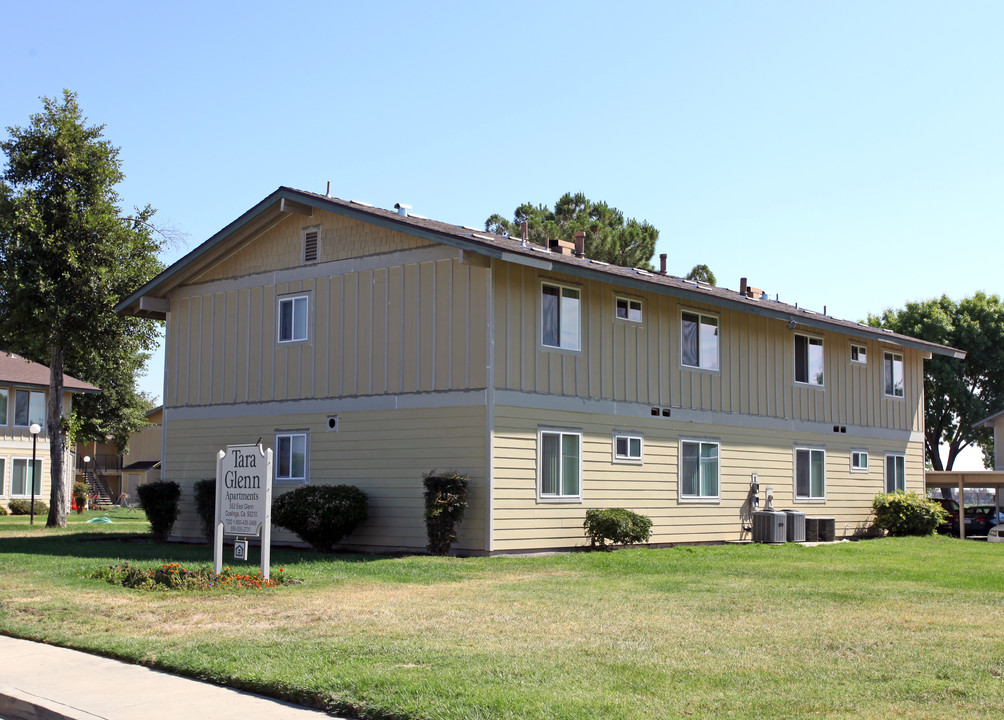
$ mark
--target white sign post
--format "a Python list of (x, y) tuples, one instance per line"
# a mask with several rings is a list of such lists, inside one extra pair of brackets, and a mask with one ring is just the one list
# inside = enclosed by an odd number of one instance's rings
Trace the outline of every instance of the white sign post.
[(261, 537), (261, 574), (264, 579), (270, 579), (271, 502), (272, 488), (272, 449), (263, 450), (260, 444), (227, 446), (226, 451), (219, 451), (217, 457), (214, 554), (214, 572), (221, 573), (223, 566), (223, 545), (224, 535), (243, 537)]

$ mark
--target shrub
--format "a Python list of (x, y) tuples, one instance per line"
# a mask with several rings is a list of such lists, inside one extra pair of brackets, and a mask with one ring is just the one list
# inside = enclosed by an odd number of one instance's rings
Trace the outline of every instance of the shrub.
[(208, 543), (213, 544), (215, 529), (214, 524), (215, 518), (216, 484), (215, 477), (196, 481), (193, 489), (196, 509), (200, 522), (202, 532)]
[(72, 491), (73, 502), (78, 514), (82, 514), (85, 509), (90, 492), (90, 488), (87, 483), (79, 481), (74, 483)]
[(437, 474), (434, 470), (423, 476), (425, 510), (424, 514), (427, 532), (429, 552), (436, 555), (447, 555), (453, 542), (457, 539), (455, 528), (461, 522), (468, 504), (467, 499), (470, 480), (466, 475), (455, 473), (447, 473)]
[(272, 522), (276, 525), (289, 530), (320, 552), (330, 552), (333, 546), (368, 519), (367, 496), (355, 486), (339, 485), (335, 486), (305, 486), (286, 493), (274, 499), (272, 506)]
[(0, 505), (0, 516), (5, 516), (9, 514), (7, 509), (4, 506)]
[(892, 493), (877, 494), (872, 502), (876, 526), (887, 531), (892, 536), (930, 535), (934, 533), (938, 526), (948, 520), (948, 514), (942, 506), (912, 492), (908, 493), (900, 491)]
[(160, 543), (166, 542), (178, 515), (181, 490), (177, 482), (169, 481), (160, 481), (137, 486), (137, 493), (140, 505), (150, 523), (154, 541)]
[[(8, 502), (8, 507), (11, 515), (31, 515), (31, 500), (27, 499), (13, 499)], [(47, 514), (49, 510), (48, 504), (40, 500), (34, 500), (34, 515), (38, 516)]]
[(590, 547), (608, 550), (606, 540), (613, 544), (628, 545), (635, 543), (647, 541), (651, 535), (652, 522), (650, 518), (623, 508), (588, 509), (583, 526), (585, 531), (590, 540)]

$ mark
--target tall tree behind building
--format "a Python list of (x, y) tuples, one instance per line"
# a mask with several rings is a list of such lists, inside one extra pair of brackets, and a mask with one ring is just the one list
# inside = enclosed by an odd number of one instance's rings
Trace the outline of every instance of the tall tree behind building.
[(107, 392), (104, 398), (91, 402), (81, 400), (76, 424), (85, 436), (104, 438), (107, 433), (122, 441), (138, 425), (146, 402), (135, 388), (135, 377), (157, 337), (158, 323), (150, 320), (115, 315), (115, 303), (163, 269), (157, 256), (160, 246), (148, 226), (154, 211), (148, 205), (125, 220), (115, 187), (123, 178), (116, 148), (103, 138), (103, 126), (87, 126), (74, 93), (64, 90), (62, 100), (43, 98), (43, 111), (31, 116), (27, 127), (8, 127), (9, 139), (0, 143), (6, 162), (0, 185), (0, 335), (9, 349), (50, 367), (50, 382), (46, 424), (50, 445), (51, 495), (47, 526), (66, 526), (67, 491), (63, 465), (67, 436), (63, 413), (63, 372), (93, 383)]

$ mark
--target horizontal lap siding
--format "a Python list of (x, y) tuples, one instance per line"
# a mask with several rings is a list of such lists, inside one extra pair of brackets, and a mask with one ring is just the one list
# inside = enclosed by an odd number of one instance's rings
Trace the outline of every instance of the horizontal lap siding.
[[(182, 511), (173, 532), (179, 538), (199, 537), (198, 521), (195, 515), (191, 488), (196, 480), (215, 476), (215, 453), (229, 444), (252, 442), (261, 435), (266, 447), (273, 447), (276, 429), (301, 429), (309, 431), (309, 480), (312, 485), (352, 484), (366, 492), (369, 502), (369, 522), (345, 540), (346, 545), (361, 548), (401, 547), (416, 550), (426, 547), (422, 494), (422, 475), (432, 469), (460, 471), (471, 476), (470, 506), (461, 525), (456, 549), (477, 551), (484, 550), (485, 506), (485, 407), (472, 407), (338, 413), (339, 430), (327, 431), (326, 414), (313, 414), (229, 419), (225, 422), (204, 420), (167, 420), (168, 451), (165, 468), (165, 479), (178, 481), (183, 486)], [(274, 542), (296, 541), (295, 536), (276, 527), (273, 532)], [(274, 485), (273, 494), (277, 495), (299, 486)]]
[[(652, 543), (724, 541), (741, 538), (739, 511), (747, 496), (752, 473), (757, 472), (761, 489), (773, 487), (776, 507), (801, 510), (810, 516), (836, 517), (838, 535), (850, 534), (869, 522), (871, 500), (884, 489), (884, 453), (906, 452), (908, 490), (923, 493), (923, 448), (921, 442), (900, 443), (821, 434), (787, 432), (683, 423), (661, 418), (619, 418), (599, 414), (539, 411), (512, 407), (496, 407), (494, 440), (495, 480), (494, 550), (499, 551), (573, 547), (585, 544), (582, 526), (586, 509), (621, 506), (646, 515), (654, 520)], [(537, 433), (540, 426), (582, 430), (582, 503), (537, 503)], [(678, 500), (678, 459), (680, 439), (717, 440), (720, 444), (720, 501), (712, 505)], [(822, 502), (794, 501), (794, 448), (797, 443), (826, 449), (826, 500)], [(616, 463), (612, 460), (613, 431), (644, 434), (644, 465)], [(868, 450), (871, 467), (867, 473), (850, 473), (849, 460), (851, 448)]]

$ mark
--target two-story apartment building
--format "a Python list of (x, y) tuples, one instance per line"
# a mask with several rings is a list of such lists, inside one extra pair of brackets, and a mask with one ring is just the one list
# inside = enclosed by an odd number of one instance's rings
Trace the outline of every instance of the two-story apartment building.
[[(460, 551), (489, 553), (575, 547), (584, 544), (582, 521), (588, 508), (622, 506), (653, 518), (652, 543), (722, 541), (741, 537), (740, 513), (753, 475), (775, 491), (775, 504), (835, 518), (838, 535), (867, 523), (872, 497), (887, 488), (923, 491), (923, 362), (932, 352), (962, 357), (959, 351), (783, 304), (747, 287), (740, 293), (641, 269), (622, 268), (466, 227), (282, 187), (122, 302), (118, 310), (167, 319), (163, 476), (185, 486), (214, 474), (216, 450), (262, 439), (274, 449), (276, 493), (306, 483), (350, 483), (369, 494), (372, 520), (347, 541), (364, 549), (424, 548), (421, 474), (433, 468), (463, 471), (472, 476), (472, 503), (461, 528)], [(197, 537), (198, 524), (188, 508), (174, 530), (181, 537)]]

